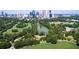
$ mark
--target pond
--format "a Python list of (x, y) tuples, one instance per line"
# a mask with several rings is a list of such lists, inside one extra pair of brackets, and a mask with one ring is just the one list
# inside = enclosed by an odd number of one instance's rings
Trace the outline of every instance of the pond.
[(48, 33), (48, 28), (47, 28), (43, 26), (38, 22), (37, 23), (37, 28), (38, 34), (42, 34), (47, 35)]

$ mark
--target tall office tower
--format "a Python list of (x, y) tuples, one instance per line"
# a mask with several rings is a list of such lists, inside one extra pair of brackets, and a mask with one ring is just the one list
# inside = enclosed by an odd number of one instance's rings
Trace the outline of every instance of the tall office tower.
[(35, 10), (32, 10), (30, 13), (30, 17), (34, 17), (32, 18), (36, 17), (36, 15)]
[(39, 12), (37, 10), (36, 15), (36, 17), (39, 18)]
[(46, 10), (43, 10), (42, 13), (42, 17), (45, 18), (46, 18)]
[(23, 17), (23, 14), (18, 12), (17, 15), (17, 17)]
[(50, 9), (49, 12), (49, 18), (52, 18), (52, 13)]
[(33, 18), (37, 16), (36, 15), (35, 10), (32, 10), (32, 16)]
[(5, 17), (9, 16), (7, 15), (9, 14), (5, 13)]
[(1, 15), (3, 18), (4, 16), (4, 12), (2, 10)]
[(31, 17), (32, 17), (32, 12), (30, 12), (28, 16)]

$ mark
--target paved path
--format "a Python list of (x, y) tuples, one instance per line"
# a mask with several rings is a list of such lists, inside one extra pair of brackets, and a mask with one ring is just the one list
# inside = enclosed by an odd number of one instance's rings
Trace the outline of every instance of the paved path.
[(12, 46), (8, 49), (15, 49), (14, 46), (14, 42), (13, 44), (10, 40), (10, 42)]

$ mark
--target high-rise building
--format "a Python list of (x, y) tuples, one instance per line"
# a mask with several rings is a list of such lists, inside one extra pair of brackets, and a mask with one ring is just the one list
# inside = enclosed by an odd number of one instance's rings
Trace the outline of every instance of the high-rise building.
[(37, 16), (36, 15), (35, 10), (32, 10), (32, 16), (33, 18)]
[(45, 18), (46, 18), (46, 10), (42, 10), (42, 17)]
[(2, 18), (4, 16), (4, 12), (2, 10), (1, 14)]
[(36, 12), (36, 17), (39, 17), (39, 12)]
[(32, 18), (36, 17), (36, 15), (35, 10), (32, 10), (30, 13), (30, 17), (34, 17)]
[(5, 13), (5, 17), (9, 16), (7, 15), (9, 14)]
[(52, 13), (50, 9), (49, 12), (49, 18), (52, 18)]

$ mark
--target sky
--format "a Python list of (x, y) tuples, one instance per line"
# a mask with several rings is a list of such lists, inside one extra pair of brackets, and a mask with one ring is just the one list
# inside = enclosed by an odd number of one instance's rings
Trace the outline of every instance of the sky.
[[(55, 14), (79, 14), (79, 10), (52, 10), (52, 13)], [(14, 14), (18, 13), (27, 14), (31, 11), (33, 10), (0, 10), (0, 13), (3, 11), (10, 14)], [(35, 10), (40, 12), (42, 11), (40, 10)], [(47, 9), (47, 11), (48, 11), (48, 10)]]
[(54, 13), (61, 14), (79, 14), (79, 10), (54, 10)]

